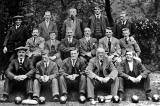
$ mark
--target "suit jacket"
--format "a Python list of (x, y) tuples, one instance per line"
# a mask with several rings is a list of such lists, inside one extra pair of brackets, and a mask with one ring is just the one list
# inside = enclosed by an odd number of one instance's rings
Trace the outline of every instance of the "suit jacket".
[[(54, 44), (51, 45), (51, 40), (49, 40), (45, 42), (45, 49), (48, 49), (49, 51), (50, 56), (56, 56), (56, 58), (60, 58), (60, 50), (59, 52), (60, 41), (56, 40), (55, 40)], [(52, 50), (51, 46), (53, 45), (54, 46), (54, 50)]]
[(29, 47), (29, 51), (32, 52), (36, 50), (40, 50), (44, 48), (44, 42), (45, 42), (44, 38), (40, 37), (37, 37), (34, 42), (33, 37), (32, 37), (28, 39), (26, 43), (26, 47)]
[(48, 29), (44, 20), (43, 22), (39, 24), (40, 36), (44, 38), (46, 42), (48, 39), (49, 41), (50, 36), (49, 38), (49, 32), (54, 31), (56, 32), (56, 36), (58, 34), (57, 27), (56, 23), (55, 23), (52, 21), (49, 22), (49, 24)]
[(29, 29), (28, 31), (27, 26), (23, 25), (20, 25), (20, 26), (17, 30), (15, 26), (12, 26), (8, 31), (4, 41), (3, 46), (6, 46), (8, 50), (8, 52), (13, 52), (15, 48), (19, 47), (20, 46), (25, 46), (25, 43), (30, 36), (29, 33)]
[(124, 56), (127, 48), (132, 49), (134, 52), (135, 50), (135, 53), (139, 56), (141, 52), (140, 48), (136, 41), (133, 41), (129, 40), (127, 44), (124, 38), (121, 38), (120, 41), (121, 55)]
[(80, 55), (85, 56), (87, 52), (91, 52), (92, 56), (95, 56), (96, 52), (97, 44), (97, 39), (91, 37), (89, 41), (87, 42), (88, 41), (84, 38), (86, 37), (82, 38), (78, 41), (80, 41)]
[[(72, 68), (73, 70), (72, 64), (70, 56), (68, 59), (67, 57), (64, 61), (63, 59), (63, 63), (61, 71), (62, 75), (71, 75), (72, 73)], [(86, 60), (84, 58), (80, 57), (78, 57), (76, 62), (74, 66), (75, 67), (75, 71), (78, 72), (74, 74), (81, 74), (85, 72), (86, 64)]]
[[(119, 44), (119, 40), (117, 38), (113, 37), (111, 39), (111, 49), (109, 54), (111, 54), (116, 53), (120, 55), (121, 53), (120, 45)], [(99, 46), (104, 48), (106, 52), (109, 52), (108, 43), (108, 37), (106, 36), (107, 37), (103, 37), (103, 38), (99, 40)]]
[[(105, 31), (106, 27), (109, 27), (110, 26), (108, 20), (109, 19), (105, 16), (103, 15), (102, 14), (100, 18), (101, 26), (102, 34), (105, 35)], [(95, 15), (92, 15), (89, 19), (88, 25), (89, 29), (90, 27), (93, 35), (94, 37), (95, 25), (96, 27), (95, 22), (96, 18)]]
[(26, 76), (30, 78), (31, 77), (32, 77), (35, 72), (35, 71), (32, 65), (31, 64), (30, 60), (26, 57), (24, 60), (23, 65), (22, 63), (22, 68), (23, 68), (21, 71), (20, 66), (18, 59), (18, 58), (12, 60), (8, 67), (6, 71), (6, 76), (10, 79), (14, 79), (14, 76), (19, 75), (28, 75)]
[[(137, 77), (138, 76), (141, 75), (143, 79), (144, 78), (145, 78), (149, 75), (150, 71), (146, 69), (144, 65), (140, 62), (137, 60), (133, 59), (133, 71)], [(128, 80), (129, 75), (128, 74), (130, 70), (129, 67), (127, 60), (125, 60), (121, 62), (119, 68), (118, 67), (119, 72), (119, 76), (125, 78), (127, 78)]]
[[(82, 38), (83, 32), (83, 23), (81, 19), (75, 18), (76, 23), (75, 34), (75, 38), (78, 39)], [(63, 38), (65, 38), (66, 30), (67, 26), (70, 26), (70, 20), (72, 19), (68, 18), (64, 21), (62, 28), (62, 32)]]
[[(102, 65), (103, 69), (103, 74), (105, 77), (109, 77), (114, 80), (117, 76), (118, 75), (118, 71), (117, 70), (114, 66), (111, 60), (110, 62), (107, 57), (104, 57), (103, 62), (103, 67)], [(90, 77), (92, 79), (96, 77), (97, 76), (99, 76), (100, 70), (100, 66), (99, 59), (96, 57), (93, 58), (89, 60), (91, 61), (88, 63), (87, 69), (86, 67), (86, 71), (88, 75), (88, 77)]]
[(40, 78), (40, 76), (46, 75), (50, 77), (50, 79), (56, 78), (59, 73), (58, 70), (57, 64), (54, 62), (50, 60), (49, 59), (49, 63), (46, 69), (43, 61), (44, 60), (40, 61), (36, 64), (36, 69), (37, 69), (35, 77), (38, 79)]
[(120, 20), (119, 22), (115, 24), (113, 30), (115, 31), (113, 31), (115, 35), (116, 38), (121, 39), (123, 37), (122, 33), (122, 29), (125, 28), (129, 28), (132, 36), (133, 34), (134, 36), (136, 29), (135, 31), (135, 27), (134, 23), (133, 23), (128, 20), (127, 20), (125, 25), (124, 26)]
[(79, 50), (79, 41), (77, 39), (73, 38), (72, 43), (69, 43), (67, 38), (64, 38), (61, 42), (60, 46), (61, 56), (62, 54), (62, 59), (64, 59), (68, 57), (70, 57), (70, 50), (74, 47), (78, 48)]

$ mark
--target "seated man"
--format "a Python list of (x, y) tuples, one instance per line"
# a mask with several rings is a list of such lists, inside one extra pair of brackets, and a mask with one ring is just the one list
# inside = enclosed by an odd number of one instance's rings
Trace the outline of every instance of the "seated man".
[(44, 46), (44, 42), (45, 42), (44, 38), (40, 37), (39, 34), (39, 30), (36, 28), (34, 28), (32, 33), (32, 37), (27, 40), (26, 43), (26, 47), (30, 47), (29, 48), (28, 56), (30, 57), (35, 56), (40, 54), (41, 50), (43, 50)]
[(62, 58), (63, 59), (68, 58), (70, 55), (70, 51), (74, 49), (75, 47), (78, 48), (79, 48), (79, 41), (77, 39), (73, 38), (74, 35), (72, 30), (73, 29), (69, 28), (67, 29), (66, 30), (66, 36), (61, 42), (60, 46), (60, 50)]
[(142, 60), (139, 58), (139, 56), (141, 52), (140, 48), (136, 41), (135, 40), (132, 36), (130, 38), (130, 30), (127, 28), (123, 28), (122, 31), (122, 33), (124, 37), (120, 39), (120, 43), (121, 53), (122, 58), (125, 57), (125, 53), (128, 48), (133, 50), (134, 52), (134, 58), (140, 61)]
[(85, 99), (86, 87), (86, 78), (83, 74), (86, 67), (86, 65), (85, 61), (82, 57), (78, 57), (79, 53), (77, 48), (74, 49), (70, 51), (71, 56), (67, 58), (63, 61), (62, 70), (61, 69), (62, 75), (60, 77), (60, 86), (61, 96), (62, 94), (61, 98), (61, 102), (63, 97), (64, 98), (63, 102), (66, 102), (67, 98), (67, 89), (70, 85), (70, 87), (74, 87), (75, 85), (75, 88), (79, 87), (80, 99), (79, 97), (80, 101), (85, 101), (86, 97)]
[(111, 28), (112, 27), (107, 27), (105, 31), (105, 34), (106, 36), (100, 39), (99, 42), (99, 47), (103, 47), (104, 48), (106, 53), (107, 53), (109, 60), (111, 60), (115, 57), (113, 56), (120, 56), (121, 52), (120, 45), (119, 44), (119, 40), (117, 38), (113, 37), (113, 32)]
[(20, 87), (26, 86), (25, 87), (28, 98), (29, 99), (31, 99), (32, 93), (33, 93), (32, 88), (32, 77), (35, 71), (30, 63), (30, 60), (26, 57), (26, 53), (27, 49), (26, 47), (19, 47), (15, 49), (17, 52), (17, 57), (11, 61), (11, 64), (10, 62), (9, 66), (6, 71), (6, 77), (4, 85), (4, 92), (3, 97), (0, 101), (7, 101), (7, 100), (9, 96), (9, 92), (13, 89), (13, 85), (15, 88), (15, 85), (17, 89)]
[(150, 80), (149, 75), (150, 71), (146, 69), (142, 63), (137, 60), (133, 58), (133, 51), (131, 49), (127, 49), (126, 54), (126, 59), (121, 62), (119, 68), (118, 67), (119, 71), (119, 79), (120, 83), (119, 88), (120, 98), (124, 99), (123, 98), (123, 93), (126, 91), (124, 91), (126, 87), (137, 87), (138, 85), (144, 89), (146, 94), (147, 99), (150, 99), (150, 94), (151, 90), (150, 85)]
[(111, 60), (110, 62), (106, 56), (105, 58), (105, 50), (102, 48), (98, 48), (96, 52), (96, 57), (92, 58), (89, 63), (86, 69), (86, 73), (88, 77), (87, 78), (87, 89), (88, 97), (90, 100), (92, 104), (92, 100), (93, 102), (95, 97), (94, 89), (100, 87), (104, 86), (106, 88), (110, 87), (111, 89), (111, 95), (116, 96), (118, 91), (119, 83), (118, 76), (117, 78), (118, 73), (117, 69), (114, 66)]
[(58, 68), (59, 70), (62, 64), (62, 61), (59, 49), (60, 43), (60, 41), (56, 40), (56, 36), (57, 36), (55, 32), (51, 32), (49, 33), (50, 39), (49, 40), (45, 42), (45, 49), (49, 50), (49, 58), (57, 64)]
[(89, 59), (95, 56), (96, 52), (96, 50), (95, 50), (97, 46), (97, 39), (91, 37), (91, 32), (90, 28), (85, 27), (87, 28), (84, 29), (84, 33), (85, 37), (80, 39), (79, 42), (80, 40), (80, 55), (84, 57), (88, 62), (89, 60)]
[(30, 48), (29, 49), (28, 53), (27, 54), (31, 59), (31, 63), (35, 68), (36, 63), (41, 60), (41, 50), (45, 49), (44, 48), (44, 44), (45, 42), (44, 38), (40, 37), (39, 34), (39, 30), (36, 28), (34, 28), (32, 33), (32, 37), (28, 39), (26, 43), (26, 47)]
[(42, 60), (37, 63), (36, 65), (36, 69), (37, 69), (34, 82), (33, 87), (33, 99), (38, 101), (40, 94), (40, 92), (41, 86), (46, 84), (50, 84), (50, 85), (52, 89), (53, 102), (54, 101), (58, 101), (59, 93), (58, 82), (57, 77), (58, 73), (58, 69), (57, 64), (49, 59), (48, 54), (49, 56), (49, 52), (48, 50), (44, 50), (43, 52), (42, 50)]

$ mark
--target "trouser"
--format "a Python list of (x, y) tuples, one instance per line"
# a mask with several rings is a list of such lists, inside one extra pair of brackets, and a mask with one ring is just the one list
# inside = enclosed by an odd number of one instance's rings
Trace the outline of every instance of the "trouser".
[(101, 83), (100, 81), (93, 79), (87, 78), (87, 88), (88, 98), (95, 98), (95, 95), (94, 90), (97, 88), (99, 88), (103, 86), (105, 88), (109, 88), (110, 86), (111, 90), (111, 95), (116, 96), (118, 91), (119, 84), (119, 80), (118, 77), (114, 80), (110, 79), (107, 83)]
[(125, 92), (125, 88), (128, 88), (139, 87), (144, 89), (146, 94), (149, 94), (151, 92), (150, 83), (150, 79), (148, 75), (146, 78), (142, 78), (140, 82), (141, 83), (134, 83), (127, 79), (120, 77), (119, 78), (119, 82), (120, 80), (119, 85), (119, 92), (124, 93)]
[(33, 96), (35, 96), (39, 97), (40, 95), (41, 86), (43, 85), (47, 85), (50, 84), (52, 91), (52, 96), (59, 95), (59, 93), (58, 80), (56, 78), (52, 78), (54, 79), (47, 81), (49, 82), (41, 82), (37, 79), (34, 80), (33, 89)]
[(68, 86), (69, 87), (73, 87), (73, 86), (77, 87), (78, 84), (79, 87), (79, 93), (82, 94), (80, 93), (85, 94), (86, 90), (86, 76), (82, 75), (74, 80), (73, 81), (66, 78), (62, 75), (63, 76), (60, 76), (59, 80), (60, 90), (62, 95), (69, 93), (67, 91)]
[(23, 81), (17, 81), (13, 79), (14, 80), (11, 80), (7, 78), (5, 79), (4, 88), (4, 95), (8, 96), (10, 91), (11, 91), (14, 85), (15, 88), (15, 85), (17, 90), (21, 87), (25, 87), (27, 95), (30, 94), (34, 93), (33, 92), (33, 82), (31, 78), (28, 78)]

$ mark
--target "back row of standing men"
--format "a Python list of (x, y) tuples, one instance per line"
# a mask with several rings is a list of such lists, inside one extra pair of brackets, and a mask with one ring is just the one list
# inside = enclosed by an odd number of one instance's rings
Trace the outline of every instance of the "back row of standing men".
[[(94, 88), (98, 85), (108, 84), (111, 85), (111, 95), (118, 95), (118, 90), (122, 95), (124, 91), (123, 81), (126, 81), (130, 83), (138, 83), (143, 81), (144, 86), (146, 93), (147, 99), (150, 95), (150, 84), (148, 76), (149, 72), (142, 64), (140, 59), (137, 57), (140, 55), (141, 51), (137, 43), (134, 38), (130, 35), (134, 33), (134, 28), (132, 23), (127, 20), (124, 11), (121, 15), (121, 21), (114, 26), (114, 32), (109, 25), (107, 17), (101, 14), (101, 10), (99, 6), (95, 6), (95, 14), (89, 18), (88, 27), (84, 28), (83, 32), (83, 27), (82, 20), (76, 17), (77, 12), (76, 9), (72, 8), (69, 11), (69, 17), (65, 20), (62, 28), (62, 32), (65, 37), (60, 41), (56, 40), (57, 35), (58, 33), (57, 28), (55, 23), (50, 20), (52, 14), (48, 11), (46, 11), (44, 16), (46, 20), (40, 24), (38, 29), (34, 28), (30, 39), (28, 35), (28, 31), (25, 26), (21, 25), (22, 21), (22, 17), (18, 16), (14, 17), (16, 25), (9, 29), (8, 33), (4, 42), (4, 47), (3, 51), (9, 60), (16, 48), (17, 57), (11, 59), (11, 61), (6, 71), (6, 75), (7, 79), (5, 82), (4, 96), (1, 101), (6, 101), (9, 94), (10, 82), (14, 80), (16, 82), (22, 82), (27, 79), (27, 92), (29, 99), (33, 93), (33, 99), (37, 100), (40, 95), (40, 86), (44, 83), (48, 82), (51, 83), (52, 89), (53, 99), (57, 100), (59, 96), (59, 88), (60, 90), (61, 98), (65, 98), (62, 100), (67, 100), (67, 85), (72, 84), (76, 82), (80, 85), (79, 86), (80, 100), (85, 100), (86, 91), (87, 89), (87, 96), (92, 102), (94, 99)], [(34, 73), (35, 73), (33, 85), (32, 84), (32, 78)], [(25, 46), (29, 48), (29, 51), (24, 47), (19, 46)], [(115, 68), (117, 67), (120, 71)], [(116, 38), (121, 38), (120, 40)], [(26, 55), (28, 56), (26, 60)]]

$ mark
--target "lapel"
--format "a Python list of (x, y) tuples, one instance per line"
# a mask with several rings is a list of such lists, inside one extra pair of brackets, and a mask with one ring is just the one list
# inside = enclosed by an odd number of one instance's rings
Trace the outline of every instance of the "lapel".
[(41, 65), (40, 65), (42, 73), (43, 76), (46, 72), (45, 65), (44, 67), (44, 63), (45, 62), (41, 61)]
[[(49, 31), (46, 25), (45, 21), (43, 21), (43, 25), (45, 32), (49, 32)], [(49, 26), (48, 25), (48, 27), (49, 27)]]
[(19, 62), (17, 57), (15, 60), (15, 68), (17, 72), (19, 68)]
[(114, 41), (115, 41), (113, 36), (111, 39), (111, 52), (114, 51)]
[[(68, 38), (66, 36), (65, 41), (65, 43), (68, 48), (69, 45)], [(72, 42), (73, 42), (73, 41), (72, 40)]]
[(46, 72), (47, 70), (46, 74), (47, 72), (47, 75), (49, 75), (52, 69), (51, 70), (52, 66), (51, 61), (49, 59), (49, 64), (48, 64), (47, 68)]
[(125, 69), (126, 73), (129, 73), (130, 70), (128, 62), (125, 60)]
[[(95, 61), (96, 59), (95, 65), (96, 63), (97, 71), (101, 70), (100, 69), (100, 65), (99, 60), (96, 56)], [(97, 73), (96, 71), (95, 73)]]
[(51, 51), (51, 41), (50, 39), (47, 43), (48, 46), (50, 51)]
[(69, 71), (68, 69), (69, 72), (67, 73), (71, 73), (72, 71), (72, 65), (71, 58), (69, 56), (68, 60), (67, 64), (68, 62)]
[(17, 34), (19, 32), (23, 29), (23, 24), (22, 26), (21, 24), (19, 28), (15, 30)]

